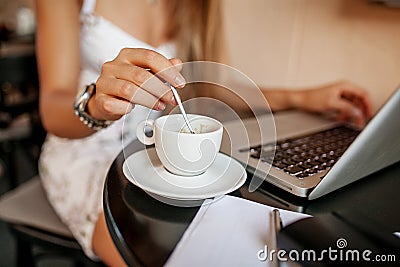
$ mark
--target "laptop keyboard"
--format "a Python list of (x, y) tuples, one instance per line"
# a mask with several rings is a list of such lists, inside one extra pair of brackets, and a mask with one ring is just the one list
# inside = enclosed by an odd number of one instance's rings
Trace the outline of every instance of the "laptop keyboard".
[(280, 141), (275, 145), (275, 156), (274, 153), (274, 143), (250, 147), (250, 156), (252, 157), (271, 164), (275, 167), (282, 170), (291, 175), (303, 179), (314, 174), (328, 169), (333, 166), (356, 137), (361, 132), (344, 126), (334, 128), (313, 134)]

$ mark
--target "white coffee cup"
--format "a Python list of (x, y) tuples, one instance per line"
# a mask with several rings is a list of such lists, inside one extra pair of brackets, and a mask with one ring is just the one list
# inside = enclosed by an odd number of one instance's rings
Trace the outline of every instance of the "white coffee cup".
[[(160, 117), (155, 120), (148, 119), (139, 123), (137, 127), (137, 137), (143, 144), (148, 145), (155, 144), (156, 151), (159, 158), (164, 167), (170, 172), (177, 175), (186, 176), (191, 176), (198, 175), (205, 172), (213, 163), (219, 151), (222, 139), (223, 127), (220, 122), (212, 118), (200, 115), (188, 114), (188, 118), (192, 127), (196, 133), (194, 134), (190, 133), (181, 114), (173, 114)], [(153, 135), (149, 137), (145, 134), (146, 127), (152, 129)]]

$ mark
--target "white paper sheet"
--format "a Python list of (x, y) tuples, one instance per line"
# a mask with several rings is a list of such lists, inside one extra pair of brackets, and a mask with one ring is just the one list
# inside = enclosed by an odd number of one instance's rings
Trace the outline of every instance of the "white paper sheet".
[[(272, 245), (270, 238), (271, 225), (270, 222), (270, 212), (275, 208), (232, 196), (225, 196), (215, 201), (209, 200), (205, 201), (168, 260), (166, 266), (174, 267), (187, 266), (267, 266), (272, 263), (268, 260), (264, 261), (259, 260), (258, 251), (265, 249), (266, 244), (270, 249)], [(284, 226), (309, 216), (305, 214), (281, 210), (281, 217)]]

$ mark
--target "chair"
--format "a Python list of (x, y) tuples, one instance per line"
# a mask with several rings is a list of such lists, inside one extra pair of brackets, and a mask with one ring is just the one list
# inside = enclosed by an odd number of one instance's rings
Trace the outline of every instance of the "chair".
[(31, 177), (37, 174), (37, 161), (41, 146), (45, 136), (45, 132), (41, 126), (38, 108), (38, 79), (35, 54), (31, 53), (5, 55), (0, 56), (0, 163), (4, 160), (5, 175), (9, 178), (11, 190), (2, 196), (0, 200), (0, 218), (7, 223), (17, 242), (17, 266), (33, 266), (41, 260), (57, 257), (67, 259), (74, 262), (76, 266), (104, 266), (103, 264), (94, 262), (87, 258), (79, 245), (65, 225), (61, 222), (47, 200), (40, 181), (39, 177), (30, 178), (27, 182), (20, 184), (21, 152), (25, 155), (33, 169)]
[(0, 199), (0, 219), (8, 223), (12, 232), (17, 237), (17, 266), (26, 267), (33, 266), (42, 260), (55, 258), (68, 260), (73, 262), (75, 266), (104, 266), (103, 264), (91, 261), (83, 252), (81, 248), (67, 227), (62, 223), (49, 203), (42, 188), (40, 178), (36, 176), (12, 190), (3, 195)]

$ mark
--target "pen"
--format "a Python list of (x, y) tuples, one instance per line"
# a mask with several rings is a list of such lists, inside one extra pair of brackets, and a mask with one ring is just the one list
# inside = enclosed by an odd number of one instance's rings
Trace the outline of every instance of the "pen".
[(277, 238), (280, 230), (282, 226), (282, 223), (279, 210), (277, 209), (275, 209), (271, 211), (271, 225), (272, 223), (271, 232), (271, 252), (273, 249), (275, 253), (271, 253), (271, 256), (275, 254), (275, 257), (270, 259), (274, 267), (275, 266), (279, 266), (278, 261), (276, 257), (278, 249), (277, 242)]
[(277, 237), (279, 233), (279, 232), (281, 229), (282, 225), (282, 221), (280, 215), (280, 213), (278, 209), (275, 209), (271, 212), (273, 213), (274, 225), (275, 233)]

